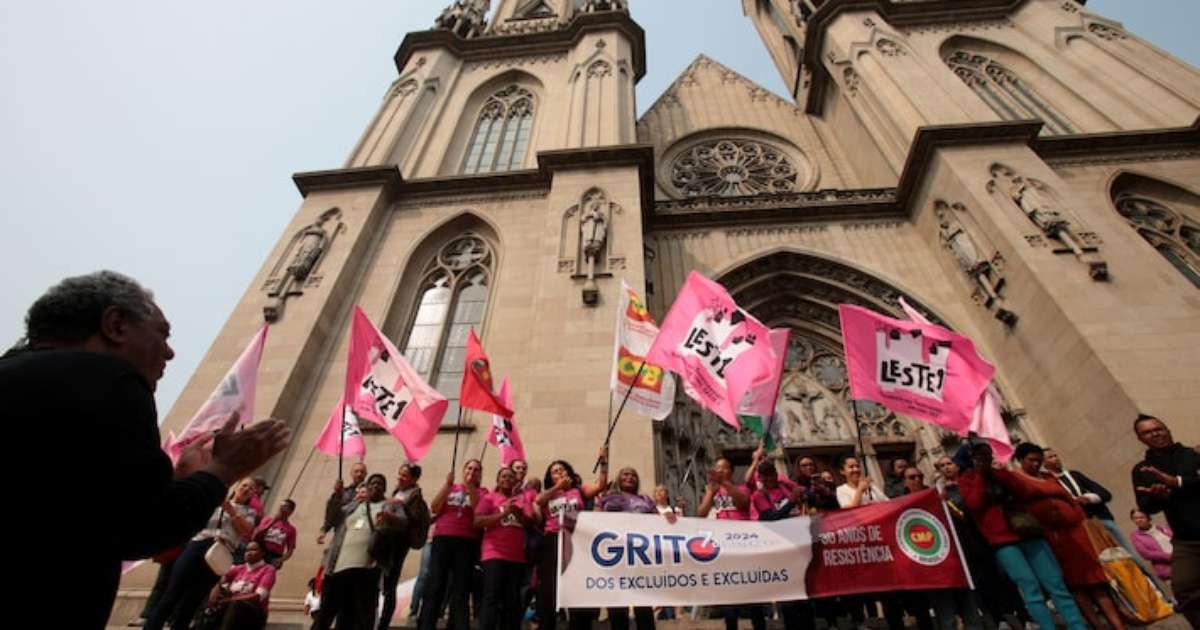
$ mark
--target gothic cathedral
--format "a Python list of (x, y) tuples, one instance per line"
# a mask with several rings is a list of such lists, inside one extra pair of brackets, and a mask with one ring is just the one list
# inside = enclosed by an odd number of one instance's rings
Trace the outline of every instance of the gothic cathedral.
[[(616, 302), (622, 279), (645, 296), (651, 313), (660, 320), (693, 268), (725, 285), (739, 303), (768, 325), (793, 329), (780, 398), (784, 454), (813, 456), (824, 466), (855, 449), (861, 432), (872, 477), (895, 456), (911, 458), (932, 477), (932, 460), (956, 448), (958, 438), (869, 403), (851, 412), (836, 304), (851, 303), (901, 318), (900, 297), (937, 322), (971, 337), (998, 369), (996, 382), (1013, 438), (1047, 444), (1114, 491), (1126, 511), (1132, 500), (1128, 470), (1142, 455), (1130, 425), (1139, 410), (1164, 418), (1187, 445), (1200, 438), (1200, 72), (1074, 0), (740, 0), (791, 93), (783, 99), (704, 55), (694, 60), (639, 119), (634, 87), (646, 70), (644, 33), (621, 0), (479, 0), (455, 0), (426, 31), (407, 34), (394, 57), (398, 75), (343, 167), (293, 175), (303, 202), (162, 426), (179, 431), (210, 393), (265, 319), (273, 322), (258, 380), (257, 413), (290, 420), (294, 444), (265, 471), (273, 487), (269, 510), (294, 487), (301, 541), (272, 598), (275, 611), (297, 607), (322, 556), (315, 539), (338, 467), (336, 459), (310, 452), (342, 390), (351, 309), (359, 305), (434, 387), (453, 400), (441, 432), (423, 466), (429, 496), (446, 477), (456, 434), (461, 456), (479, 457), (492, 418), (469, 411), (455, 428), (467, 333), (478, 329), (496, 375), (511, 380), (516, 416), (535, 477), (555, 458), (568, 459), (586, 478), (606, 432)], [(625, 416), (613, 436), (612, 463), (639, 469), (645, 492), (660, 482), (696, 503), (707, 470), (720, 455), (744, 466), (757, 443), (691, 403), (683, 393), (664, 422)], [(366, 465), (393, 481), (403, 452), (386, 432), (368, 432)], [(155, 576), (146, 566), (127, 576), (117, 612), (135, 612)], [(485, 483), (495, 474), (495, 449), (485, 455)], [(404, 577), (414, 576), (419, 564), (410, 554)]]

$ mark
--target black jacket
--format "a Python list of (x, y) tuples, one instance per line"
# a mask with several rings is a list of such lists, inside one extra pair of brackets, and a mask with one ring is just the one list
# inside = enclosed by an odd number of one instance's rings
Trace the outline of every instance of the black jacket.
[[(1163, 512), (1177, 540), (1200, 542), (1200, 453), (1193, 449), (1177, 443), (1161, 452), (1147, 451), (1144, 460), (1133, 468), (1132, 481), (1139, 509), (1148, 514)], [(1182, 477), (1182, 486), (1174, 489), (1168, 499), (1157, 499), (1136, 491), (1137, 487), (1148, 487), (1161, 482), (1154, 476), (1141, 470), (1145, 466), (1152, 466), (1163, 472)]]
[(1112, 499), (1112, 493), (1080, 471), (1066, 470), (1064, 475), (1069, 477), (1074, 484), (1069, 483), (1061, 477), (1056, 476), (1060, 485), (1073, 496), (1079, 496), (1090, 493), (1098, 495), (1101, 499), (1101, 503), (1090, 503), (1082, 506), (1087, 516), (1108, 520), (1115, 520), (1107, 505)]
[(175, 546), (198, 532), (226, 494), (224, 482), (206, 472), (173, 481), (173, 465), (161, 449), (155, 402), (149, 386), (130, 364), (114, 356), (79, 350), (38, 350), (13, 353), (0, 359), (0, 405), (8, 431), (9, 456), (3, 458), (9, 468), (10, 515), (23, 514), (9, 563), (31, 573), (13, 581), (13, 600), (25, 604), (48, 591), (69, 587), (69, 601), (59, 600), (52, 613), (57, 627), (88, 629), (105, 627), (120, 579), (121, 561), (143, 558)]

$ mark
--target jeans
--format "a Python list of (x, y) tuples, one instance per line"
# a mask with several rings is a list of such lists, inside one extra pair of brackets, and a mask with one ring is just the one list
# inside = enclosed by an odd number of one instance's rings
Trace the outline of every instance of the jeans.
[(167, 587), (175, 560), (174, 559), (169, 562), (161, 564), (159, 569), (156, 575), (156, 579), (148, 596), (143, 609), (139, 616), (142, 619), (147, 619), (154, 608), (162, 597)]
[(425, 544), (421, 550), (421, 558), (419, 571), (414, 586), (409, 611), (409, 617), (417, 617), (420, 610), (423, 597), (424, 588), (428, 581), (429, 575), (431, 571), (432, 551), (432, 542)]
[(478, 561), (480, 550), (480, 541), (476, 539), (451, 536), (436, 536), (433, 541), (430, 577), (424, 588), (422, 609), (419, 616), (418, 625), (419, 630), (435, 630), (444, 601), (449, 603), (449, 630), (468, 630), (470, 623), (470, 610), (468, 604), (475, 565)]
[(376, 609), (378, 603), (380, 572), (378, 568), (351, 568), (325, 576), (320, 609), (312, 626), (312, 630), (328, 630), (335, 621), (338, 630), (374, 630)]
[(483, 599), (478, 621), (478, 630), (519, 630), (524, 611), (521, 599), (521, 577), (524, 572), (525, 564), (496, 559), (483, 561)]
[(161, 630), (169, 620), (172, 628), (187, 629), (220, 578), (209, 567), (204, 556), (216, 539), (207, 539), (202, 541), (190, 541), (173, 564), (167, 586), (161, 597), (147, 618), (144, 628), (152, 630)]
[(997, 561), (1018, 587), (1028, 612), (1035, 622), (1043, 628), (1055, 628), (1054, 619), (1045, 602), (1047, 593), (1070, 630), (1089, 630), (1073, 597), (1065, 585), (1060, 567), (1048, 543), (1044, 539), (1038, 538), (1001, 546), (995, 550)]
[(382, 607), (378, 626), (378, 630), (386, 630), (390, 627), (396, 604), (396, 590), (402, 570), (404, 561), (408, 552), (408, 547), (403, 547), (396, 552), (396, 560), (382, 575)]

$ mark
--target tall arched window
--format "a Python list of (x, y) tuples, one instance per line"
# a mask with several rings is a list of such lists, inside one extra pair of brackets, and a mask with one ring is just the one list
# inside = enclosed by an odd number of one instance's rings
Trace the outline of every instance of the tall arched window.
[(1052, 135), (1069, 134), (1078, 132), (1068, 118), (1052, 106), (1046, 99), (1003, 64), (983, 54), (956, 48), (945, 55), (945, 62), (961, 80), (980, 96), (991, 109), (1004, 120), (1039, 119), (1045, 123), (1045, 132)]
[(468, 334), (472, 327), (480, 328), (483, 321), (494, 264), (492, 249), (487, 240), (473, 233), (467, 233), (454, 239), (440, 249), (427, 266), (420, 286), (417, 306), (408, 337), (403, 347), (403, 353), (417, 371), (451, 402), (442, 424), (452, 424), (457, 420), (459, 391), (463, 372)]
[(523, 165), (531, 133), (535, 109), (533, 96), (527, 89), (515, 84), (511, 84), (488, 98), (482, 108), (469, 141), (467, 153), (461, 170), (465, 174), (487, 173), (514, 170)]
[(1122, 217), (1173, 266), (1195, 286), (1200, 289), (1200, 223), (1185, 214), (1148, 196), (1132, 192), (1119, 192), (1114, 197), (1115, 208)]

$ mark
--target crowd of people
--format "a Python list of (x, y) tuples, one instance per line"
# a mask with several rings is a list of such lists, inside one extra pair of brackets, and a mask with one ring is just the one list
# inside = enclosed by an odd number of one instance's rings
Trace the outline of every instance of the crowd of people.
[[(172, 353), (169, 325), (147, 290), (120, 274), (102, 272), (66, 280), (35, 302), (27, 316), (25, 340), (0, 358), (0, 405), (22, 417), (46, 417), (76, 432), (58, 454), (70, 461), (90, 462), (88, 485), (71, 496), (73, 512), (101, 516), (88, 527), (91, 544), (63, 545), (80, 537), (76, 519), (45, 518), (39, 536), (55, 544), (31, 546), (29, 558), (18, 544), (14, 561), (31, 572), (17, 587), (17, 597), (36, 595), (21, 584), (53, 584), (64, 566), (84, 588), (55, 615), (62, 628), (103, 628), (113, 604), (122, 561), (154, 555), (161, 569), (144, 611), (144, 627), (262, 629), (269, 618), (271, 587), (298, 545), (293, 502), (287, 498), (265, 519), (266, 480), (249, 475), (289, 444), (290, 432), (281, 420), (264, 420), (240, 429), (236, 412), (223, 428), (186, 447), (173, 465), (159, 446), (153, 391)], [(541, 479), (528, 478), (528, 463), (518, 460), (498, 469), (489, 488), (481, 460), (467, 460), (457, 478), (451, 471), (427, 505), (422, 492), (420, 465), (402, 464), (390, 494), (386, 477), (356, 463), (348, 485), (338, 480), (328, 500), (318, 543), (327, 546), (305, 605), (316, 629), (371, 630), (389, 627), (396, 604), (396, 588), (410, 550), (422, 550), (410, 613), (421, 630), (434, 630), (448, 611), (448, 628), (518, 628), (529, 618), (540, 628), (590, 628), (602, 612), (588, 609), (556, 610), (557, 563), (562, 537), (583, 511), (621, 512), (674, 522), (682, 516), (771, 521), (859, 507), (926, 490), (925, 473), (902, 458), (892, 462), (883, 488), (869, 477), (860, 458), (845, 457), (834, 470), (822, 470), (807, 456), (783, 471), (759, 449), (744, 475), (736, 475), (729, 459), (718, 459), (694, 514), (663, 486), (643, 495), (639, 471), (625, 467), (610, 481), (607, 450), (602, 448), (595, 480), (586, 484), (568, 461), (554, 460)], [(1139, 415), (1132, 428), (1147, 454), (1131, 473), (1138, 508), (1129, 515), (1135, 528), (1127, 538), (1107, 507), (1113, 495), (1080, 471), (1066, 469), (1055, 450), (1020, 443), (1011, 466), (997, 465), (990, 445), (970, 439), (954, 456), (938, 459), (935, 486), (944, 498), (976, 589), (892, 592), (717, 608), (728, 629), (747, 616), (756, 630), (777, 614), (786, 628), (813, 628), (817, 619), (861, 624), (879, 614), (895, 629), (911, 616), (920, 628), (981, 628), (986, 622), (1017, 628), (1030, 621), (1050, 629), (1059, 618), (1069, 629), (1125, 627), (1100, 554), (1123, 546), (1194, 627), (1200, 627), (1200, 453), (1177, 442), (1160, 418)], [(643, 630), (676, 611), (633, 608), (633, 624)], [(604, 611), (612, 628), (629, 628), (631, 610), (618, 607)], [(68, 486), (67, 477), (49, 470), (51, 487)], [(37, 498), (17, 496), (17, 503), (37, 508)], [(18, 444), (38, 444), (33, 435), (18, 435)], [(1152, 521), (1161, 512), (1168, 526)]]
[[(656, 619), (675, 618), (676, 609), (651, 607), (555, 610), (556, 572), (561, 535), (581, 512), (589, 510), (651, 515), (673, 522), (681, 516), (770, 521), (863, 506), (934, 488), (945, 501), (976, 589), (911, 590), (882, 594), (714, 607), (730, 629), (746, 617), (757, 630), (777, 616), (786, 628), (815, 628), (818, 620), (860, 626), (879, 616), (892, 628), (904, 627), (907, 616), (921, 629), (1054, 627), (1056, 621), (1070, 628), (1126, 628), (1100, 560), (1106, 544), (1096, 541), (1099, 531), (1138, 560), (1164, 600), (1171, 599), (1172, 566), (1195, 562), (1194, 541), (1175, 537), (1177, 530), (1194, 532), (1197, 505), (1191, 502), (1197, 481), (1194, 450), (1175, 444), (1160, 419), (1140, 416), (1136, 432), (1150, 450), (1133, 474), (1141, 508), (1133, 513), (1132, 537), (1127, 537), (1107, 509), (1112, 493), (1080, 471), (1066, 469), (1056, 451), (1029, 443), (1019, 444), (1010, 466), (996, 464), (989, 444), (971, 440), (954, 455), (935, 461), (936, 479), (927, 486), (925, 472), (902, 457), (892, 461), (883, 485), (870, 479), (859, 457), (844, 457), (834, 470), (821, 470), (813, 457), (801, 457), (786, 471), (759, 448), (742, 476), (722, 457), (709, 472), (705, 493), (693, 513), (663, 485), (644, 495), (638, 470), (626, 467), (609, 479), (606, 450), (594, 481), (586, 484), (568, 461), (554, 460), (541, 479), (527, 479), (528, 463), (518, 460), (496, 469), (493, 487), (485, 487), (483, 464), (475, 458), (464, 463), (460, 475), (448, 474), (427, 508), (433, 525), (404, 536), (423, 556), (408, 615), (420, 629), (434, 629), (444, 617), (448, 628), (517, 628), (530, 619), (540, 628), (589, 628), (604, 614), (611, 628), (654, 628)], [(355, 561), (343, 563), (348, 543), (335, 537), (323, 566), (325, 590), (313, 627), (385, 628), (391, 623), (395, 583), (408, 551), (374, 562), (364, 538), (357, 543)], [(358, 526), (336, 518), (328, 524), (342, 537), (347, 530), (367, 534), (372, 513), (379, 532), (396, 525), (389, 513), (414, 523), (413, 509), (419, 496), (420, 467), (403, 464), (392, 498), (384, 498), (385, 480), (359, 464), (353, 469), (351, 486), (336, 485), (327, 513), (356, 515)], [(1185, 584), (1175, 583), (1181, 611), (1195, 624), (1196, 582), (1190, 576)], [(338, 579), (354, 584), (358, 599), (340, 596)], [(1170, 527), (1154, 525), (1149, 513), (1166, 512)], [(374, 616), (381, 584), (385, 600), (382, 617)], [(359, 577), (338, 577), (348, 570), (360, 570)], [(1192, 544), (1191, 551), (1171, 553)]]

